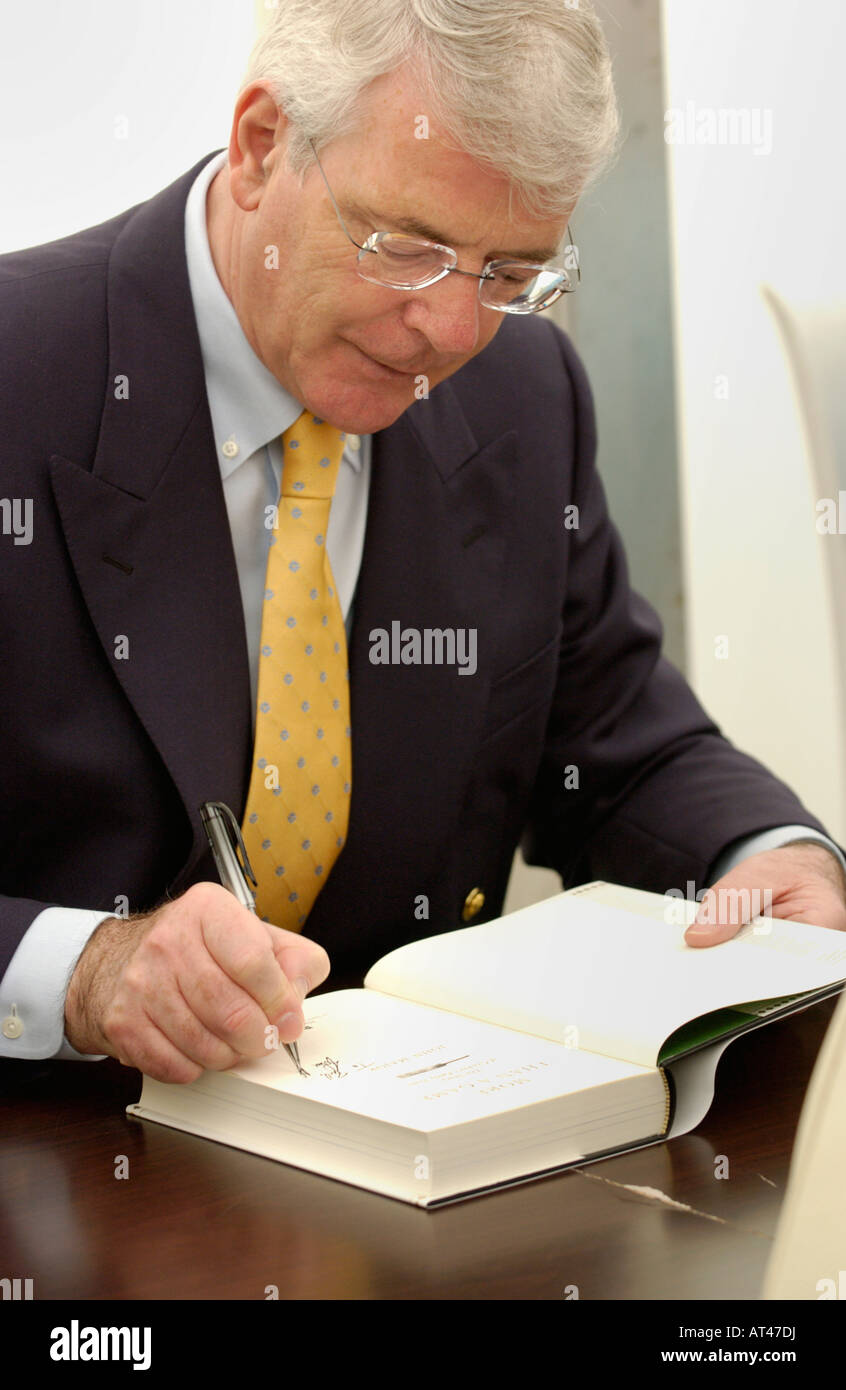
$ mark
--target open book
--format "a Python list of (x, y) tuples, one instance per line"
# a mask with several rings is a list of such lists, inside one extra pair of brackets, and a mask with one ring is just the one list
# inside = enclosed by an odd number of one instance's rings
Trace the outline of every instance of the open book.
[(282, 1046), (222, 1072), (206, 1070), (193, 1084), (164, 1084), (145, 1076), (140, 1101), (127, 1112), (428, 1208), (685, 1133), (701, 1121), (710, 1106), (718, 1057), (732, 1037), (836, 993), (846, 981), (846, 940), (840, 933), (804, 924), (757, 917), (729, 941), (710, 948), (689, 948), (682, 938), (698, 904), (599, 882), (571, 890), (496, 921), (420, 940), (391, 952), (370, 969), (363, 989), (320, 994), (304, 1001), (305, 1030), (298, 1042), (306, 1077), (299, 1075)]

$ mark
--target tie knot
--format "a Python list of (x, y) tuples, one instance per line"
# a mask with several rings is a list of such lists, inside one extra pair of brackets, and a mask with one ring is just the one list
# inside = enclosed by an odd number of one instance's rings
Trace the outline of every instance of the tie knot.
[(306, 410), (282, 436), (283, 459), (280, 496), (296, 498), (333, 498), (340, 463), (344, 448), (345, 434)]

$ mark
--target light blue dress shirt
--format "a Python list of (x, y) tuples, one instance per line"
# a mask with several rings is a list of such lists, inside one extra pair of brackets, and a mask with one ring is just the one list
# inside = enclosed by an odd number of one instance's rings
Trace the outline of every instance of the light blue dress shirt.
[[(282, 463), (280, 437), (304, 408), (278, 382), (255, 355), (215, 271), (207, 236), (206, 195), (211, 181), (227, 160), (223, 151), (204, 166), (190, 190), (185, 211), (186, 253), (190, 285), (201, 347), (213, 432), (233, 541), (246, 627), (253, 711), (255, 706), (263, 589), (271, 529), (264, 523), (279, 494)], [(67, 985), (86, 942), (98, 924), (113, 913), (56, 907), (41, 911), (22, 938), (0, 984), (0, 1056), (30, 1059), (102, 1060), (98, 1056), (78, 1054), (64, 1039), (64, 1004)], [(348, 435), (325, 537), (348, 634), (365, 533), (371, 457), (371, 437)], [(749, 855), (799, 839), (818, 840), (835, 853), (846, 870), (846, 861), (831, 840), (804, 826), (786, 826), (736, 841), (721, 857), (711, 876), (716, 879)], [(1, 1026), (15, 1011), (17, 1037), (5, 1037)]]

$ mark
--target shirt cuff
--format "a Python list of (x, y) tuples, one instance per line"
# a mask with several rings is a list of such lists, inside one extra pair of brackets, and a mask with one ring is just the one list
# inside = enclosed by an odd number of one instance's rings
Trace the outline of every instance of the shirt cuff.
[(720, 855), (711, 868), (708, 883), (712, 884), (722, 877), (743, 860), (755, 854), (778, 848), (799, 841), (812, 841), (820, 843), (835, 855), (846, 874), (846, 858), (838, 846), (827, 836), (810, 827), (799, 825), (788, 825), (774, 828), (748, 836), (734, 842)]
[(0, 984), (0, 1057), (28, 1060), (53, 1058), (67, 1060), (101, 1061), (106, 1054), (81, 1054), (70, 1045), (64, 1035), (64, 1010), (67, 987), (77, 961), (95, 928), (114, 913), (57, 907), (45, 908), (33, 921), (19, 943)]

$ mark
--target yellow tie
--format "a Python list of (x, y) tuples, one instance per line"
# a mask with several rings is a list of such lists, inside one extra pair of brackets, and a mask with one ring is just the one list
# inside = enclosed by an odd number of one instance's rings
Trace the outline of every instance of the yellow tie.
[(258, 672), (256, 727), (251, 778), (241, 831), (258, 884), (256, 906), (260, 916), (288, 930), (300, 930), (345, 841), (349, 814), (351, 779), (351, 745), (348, 662), (344, 624), (325, 544), (330, 509), (346, 435), (305, 410), (282, 437), (283, 463), (277, 522), (268, 553)]

